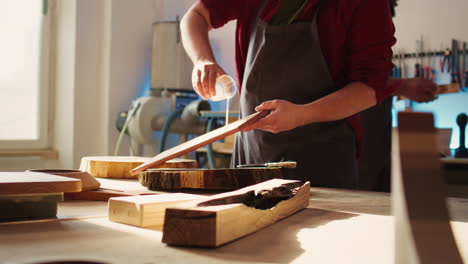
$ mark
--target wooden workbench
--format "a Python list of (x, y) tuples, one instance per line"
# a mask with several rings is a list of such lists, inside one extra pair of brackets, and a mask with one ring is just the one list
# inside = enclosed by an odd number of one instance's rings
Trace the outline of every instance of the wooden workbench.
[[(281, 263), (380, 263), (393, 263), (393, 219), (390, 213), (390, 199), (389, 194), (312, 188), (310, 206), (296, 214), (258, 232), (217, 249), (185, 248), (169, 247), (161, 242), (162, 235), (161, 228), (145, 229), (107, 221), (107, 202), (89, 202), (69, 201), (61, 203), (59, 207), (59, 219), (0, 224), (0, 263), (37, 263), (41, 261), (64, 260), (94, 261), (108, 263)], [(452, 226), (461, 252), (465, 261), (468, 262), (468, 199), (448, 198), (452, 217)], [(138, 182), (127, 180), (121, 181), (102, 179), (103, 188), (125, 188), (129, 190), (142, 190)]]

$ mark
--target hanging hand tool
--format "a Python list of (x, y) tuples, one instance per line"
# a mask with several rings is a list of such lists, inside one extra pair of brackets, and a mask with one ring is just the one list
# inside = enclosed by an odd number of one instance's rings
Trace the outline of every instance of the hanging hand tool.
[(407, 77), (407, 67), (405, 61), (405, 53), (403, 49), (402, 48), (399, 52), (400, 54), (399, 61), (401, 72), (401, 79), (406, 79)]
[(452, 42), (452, 73), (451, 75), (452, 79), (451, 83), (460, 83), (459, 72), (459, 58), (458, 49), (459, 49), (457, 40), (453, 39)]
[(401, 58), (402, 54), (396, 54), (397, 62), (398, 63), (394, 64), (394, 68), (392, 70), (392, 77), (396, 79), (401, 79), (402, 77)]
[(463, 45), (463, 52), (462, 56), (463, 60), (462, 68), (463, 78), (463, 87), (461, 88), (468, 88), (468, 61), (467, 57), (468, 53), (468, 44), (465, 42)]
[(423, 66), (423, 77), (426, 81), (427, 80), (433, 81), (435, 78), (435, 71), (432, 67), (433, 63), (433, 56), (430, 50), (425, 54), (427, 58), (427, 65), (425, 66)]
[(415, 67), (415, 72), (414, 77), (419, 78), (424, 78), (424, 72), (422, 63), (423, 49), (423, 38), (422, 35), (420, 40), (416, 40), (416, 47), (417, 57)]
[(452, 53), (449, 48), (447, 48), (444, 54), (444, 56), (440, 63), (440, 67), (442, 73), (443, 72), (445, 71), (445, 66), (447, 63), (447, 72), (451, 72), (452, 57)]

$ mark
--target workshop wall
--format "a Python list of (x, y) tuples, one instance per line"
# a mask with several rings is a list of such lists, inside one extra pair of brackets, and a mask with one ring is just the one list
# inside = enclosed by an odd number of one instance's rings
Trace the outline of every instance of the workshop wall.
[[(133, 99), (146, 94), (149, 87), (152, 31), (151, 26), (154, 21), (175, 20), (176, 16), (181, 17), (196, 0), (141, 0), (137, 1), (115, 0), (96, 1), (92, 0), (66, 0), (63, 8), (76, 9), (76, 16), (62, 17), (76, 23), (65, 23), (61, 26), (64, 35), (59, 44), (63, 48), (56, 61), (63, 64), (58, 71), (56, 125), (54, 147), (60, 151), (60, 160), (55, 163), (57, 167), (74, 168), (78, 167), (82, 156), (109, 155), (113, 152), (118, 133), (115, 127), (115, 119), (119, 113), (128, 109)], [(234, 74), (234, 35), (235, 23), (229, 23), (225, 28), (210, 33), (217, 59), (229, 74)], [(121, 148), (121, 155), (128, 155), (129, 144), (126, 138)], [(76, 32), (65, 30), (68, 28), (75, 28)], [(75, 64), (71, 63), (71, 59), (75, 59)], [(71, 56), (69, 51), (75, 49)]]
[[(468, 0), (400, 0), (396, 9), (397, 14), (395, 18), (396, 34), (398, 42), (394, 49), (397, 51), (402, 49), (406, 52), (414, 52), (416, 49), (416, 41), (423, 36), (425, 51), (432, 50), (441, 50), (441, 44), (444, 49), (451, 46), (451, 41), (453, 38), (463, 41), (468, 41), (468, 31), (466, 28), (466, 13), (468, 9)], [(454, 128), (451, 147), (456, 148), (459, 144), (459, 132), (455, 121), (458, 114), (462, 112), (468, 113), (468, 92), (455, 94), (441, 95), (438, 100), (431, 103), (419, 104), (415, 104), (414, 110), (419, 111), (430, 111), (435, 113), (436, 122), (436, 126), (441, 127), (449, 127)], [(408, 63), (408, 67), (414, 64), (413, 60), (412, 64)]]

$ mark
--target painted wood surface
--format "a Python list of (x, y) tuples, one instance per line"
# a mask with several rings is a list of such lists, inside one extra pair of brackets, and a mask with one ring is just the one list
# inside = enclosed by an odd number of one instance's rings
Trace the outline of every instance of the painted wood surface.
[(310, 182), (305, 183), (298, 181), (275, 179), (235, 191), (221, 194), (166, 209), (162, 241), (170, 245), (206, 247), (217, 247), (257, 231), (295, 213), (308, 206), (310, 197)]
[(263, 112), (258, 112), (232, 123), (228, 125), (209, 132), (196, 138), (179, 145), (173, 148), (167, 150), (161, 153), (150, 160), (139, 166), (131, 170), (131, 175), (136, 175), (146, 169), (150, 168), (154, 168), (159, 165), (167, 161), (185, 154), (195, 150), (201, 147), (226, 137), (240, 131), (245, 128), (249, 127), (260, 119), (266, 116), (269, 113), (265, 111)]
[[(136, 157), (114, 156), (98, 156), (96, 157), (83, 157), (81, 161), (80, 170), (88, 172), (95, 177), (100, 178), (109, 178), (136, 179), (137, 175), (131, 175), (129, 171), (151, 160), (149, 157)], [(174, 159), (172, 160), (168, 160), (164, 163), (156, 166), (160, 168), (197, 168), (198, 164), (195, 160), (185, 159)]]
[(108, 216), (110, 221), (141, 227), (161, 226), (164, 222), (165, 208), (177, 205), (186, 202), (204, 198), (206, 196), (181, 193), (173, 193), (171, 194), (163, 194), (153, 195), (137, 196), (113, 198), (109, 199), (109, 207)]
[(283, 178), (283, 168), (239, 168), (235, 169), (150, 169), (140, 173), (139, 178), (140, 183), (145, 186), (150, 190), (170, 190), (191, 189), (214, 190), (233, 190), (260, 183), (269, 180), (277, 178)]
[(449, 263), (456, 264), (463, 263), (452, 230), (449, 220), (450, 219), (446, 203), (447, 193), (446, 186), (442, 174), (441, 164), (437, 144), (437, 132), (434, 126), (434, 121), (432, 113), (414, 113), (407, 112), (398, 114), (398, 133), (394, 133), (393, 139), (392, 178), (392, 202), (395, 219), (395, 263), (417, 264), (421, 263), (428, 264)]
[(82, 185), (81, 180), (59, 176), (41, 173), (27, 172), (0, 172), (0, 195), (5, 194), (18, 194), (41, 193), (50, 193), (73, 192), (80, 192), (82, 189)]

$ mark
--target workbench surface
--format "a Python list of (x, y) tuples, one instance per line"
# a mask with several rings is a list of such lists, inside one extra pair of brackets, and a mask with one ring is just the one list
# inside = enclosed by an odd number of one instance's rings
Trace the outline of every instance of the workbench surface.
[[(390, 198), (389, 194), (366, 192), (312, 188), (309, 207), (265, 229), (216, 249), (170, 247), (161, 243), (162, 227), (146, 229), (111, 222), (107, 220), (107, 202), (66, 201), (59, 205), (58, 219), (0, 224), (0, 263), (38, 263), (42, 261), (68, 260), (94, 261), (108, 263), (286, 263), (380, 263), (393, 263), (393, 218), (390, 211)], [(459, 248), (465, 261), (468, 262), (468, 199), (448, 198), (452, 219), (452, 225)], [(124, 186), (130, 190), (142, 189), (138, 182), (100, 180), (104, 187), (118, 188)]]

